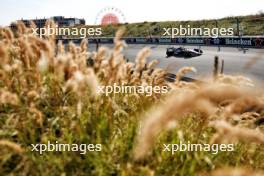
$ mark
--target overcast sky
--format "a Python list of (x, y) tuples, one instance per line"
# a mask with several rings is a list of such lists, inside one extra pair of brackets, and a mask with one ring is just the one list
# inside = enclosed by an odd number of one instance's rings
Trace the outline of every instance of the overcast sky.
[(9, 25), (11, 22), (22, 18), (27, 19), (48, 17), (55, 16), (76, 17), (81, 18), (85, 18), (87, 24), (94, 24), (97, 16), (100, 11), (106, 7), (115, 7), (121, 10), (125, 16), (127, 22), (157, 21), (178, 20), (187, 20), (206, 19), (219, 18), (228, 16), (254, 14), (260, 11), (264, 11), (264, 0), (154, 0), (112, 0), (1, 0), (0, 13), (0, 25)]

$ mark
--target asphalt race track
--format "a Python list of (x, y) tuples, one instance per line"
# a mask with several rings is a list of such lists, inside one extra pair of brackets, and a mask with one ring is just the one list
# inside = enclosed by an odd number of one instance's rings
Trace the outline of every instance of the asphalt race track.
[[(176, 73), (178, 69), (184, 66), (191, 66), (197, 68), (197, 73), (186, 75), (189, 77), (201, 80), (206, 80), (209, 76), (211, 77), (213, 73), (214, 57), (217, 56), (220, 58), (219, 66), (221, 66), (221, 60), (224, 60), (224, 74), (240, 75), (248, 77), (259, 82), (264, 82), (264, 49), (248, 49), (245, 53), (237, 48), (221, 47), (219, 52), (217, 47), (208, 47), (202, 46), (203, 54), (202, 56), (191, 58), (186, 59), (173, 57), (166, 58), (166, 48), (170, 45), (151, 45), (133, 44), (128, 46), (124, 51), (125, 58), (131, 61), (134, 61), (137, 54), (142, 48), (147, 47), (151, 48), (152, 51), (151, 56), (147, 59), (150, 61), (155, 59), (159, 61), (158, 67), (167, 69), (171, 73)], [(247, 63), (253, 61), (251, 60), (256, 60), (256, 63), (249, 69), (244, 68)], [(90, 45), (88, 50), (94, 50), (96, 46)], [(196, 46), (185, 46), (190, 49), (199, 48)], [(111, 48), (113, 45), (103, 45)]]

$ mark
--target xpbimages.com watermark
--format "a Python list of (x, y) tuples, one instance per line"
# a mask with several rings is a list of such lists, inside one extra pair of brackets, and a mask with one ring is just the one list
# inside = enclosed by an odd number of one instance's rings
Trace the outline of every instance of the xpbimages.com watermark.
[(234, 29), (232, 28), (210, 28), (192, 27), (189, 25), (188, 25), (185, 27), (181, 25), (179, 27), (165, 28), (163, 28), (164, 31), (163, 36), (169, 36), (173, 38), (177, 36), (206, 36), (216, 38), (220, 36), (233, 36), (234, 34)]
[(123, 85), (117, 85), (115, 82), (114, 85), (102, 86), (98, 86), (97, 89), (97, 93), (100, 94), (104, 94), (107, 96), (109, 96), (111, 94), (116, 94), (120, 93), (129, 94), (143, 94), (147, 96), (151, 96), (154, 94), (164, 94), (168, 93), (169, 89), (169, 87), (167, 86), (153, 86), (149, 85), (145, 86), (141, 85), (137, 86), (130, 86), (122, 84)]
[(57, 140), (55, 143), (51, 143), (49, 140), (47, 143), (37, 144), (31, 144), (31, 151), (38, 152), (39, 154), (43, 154), (45, 152), (80, 152), (80, 154), (85, 154), (88, 152), (100, 152), (102, 149), (102, 145), (100, 144), (71, 144), (59, 143)]
[(40, 36), (41, 39), (44, 36), (49, 36), (53, 35), (60, 36), (71, 36), (75, 37), (86, 38), (90, 36), (101, 36), (102, 34), (102, 28), (100, 27), (93, 28), (79, 27), (81, 28), (74, 27), (68, 28), (70, 27), (60, 27), (56, 26), (55, 28), (53, 27), (48, 26), (44, 28), (32, 28), (33, 35)]
[(207, 143), (201, 144), (193, 144), (189, 141), (186, 143), (185, 143), (181, 141), (179, 143), (175, 144), (163, 144), (163, 152), (168, 152), (172, 154), (173, 155), (177, 152), (195, 152), (202, 151), (211, 152), (212, 154), (216, 154), (219, 152), (230, 152), (234, 151), (234, 144), (205, 144)]

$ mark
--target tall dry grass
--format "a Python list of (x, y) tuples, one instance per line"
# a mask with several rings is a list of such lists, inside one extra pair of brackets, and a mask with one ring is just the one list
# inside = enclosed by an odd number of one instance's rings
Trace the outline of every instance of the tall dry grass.
[[(157, 154), (161, 151), (155, 149), (155, 143), (160, 133), (171, 128), (172, 123), (178, 123), (189, 115), (197, 117), (191, 124), (198, 124), (201, 119), (205, 122), (201, 124), (203, 128), (216, 130), (212, 133), (208, 133), (211, 141), (230, 141), (243, 139), (244, 142), (249, 142), (263, 143), (263, 134), (259, 131), (264, 112), (263, 96), (262, 91), (258, 91), (251, 80), (240, 76), (217, 75), (214, 81), (206, 84), (188, 83), (181, 81), (182, 77), (189, 72), (197, 72), (194, 67), (184, 67), (177, 72), (175, 82), (169, 83), (165, 81), (166, 71), (156, 67), (158, 61), (148, 62), (147, 58), (152, 50), (144, 47), (138, 54), (134, 62), (126, 62), (122, 51), (127, 46), (121, 38), (125, 31), (121, 28), (116, 34), (113, 48), (100, 47), (98, 52), (88, 52), (88, 40), (83, 40), (79, 46), (71, 43), (66, 46), (61, 42), (56, 43), (55, 36), (46, 36), (42, 39), (32, 35), (30, 30), (20, 21), (15, 32), (5, 27), (0, 29), (0, 146), (0, 174), (36, 175), (41, 172), (45, 175), (65, 175), (70, 174), (83, 175), (89, 173), (93, 175), (107, 175), (112, 174), (135, 175), (139, 172), (144, 175), (175, 175), (175, 168), (171, 168), (167, 157), (162, 154), (158, 156), (152, 155), (152, 147)], [(36, 153), (30, 152), (30, 144), (35, 143), (47, 142), (49, 140), (59, 140), (65, 143), (75, 142), (84, 143), (95, 142), (104, 144), (106, 149), (101, 154), (89, 154), (81, 157), (78, 153), (62, 154), (48, 153), (42, 158)], [(111, 95), (108, 97), (98, 94), (97, 87), (114, 84), (136, 86), (140, 85), (169, 86), (169, 93), (163, 96), (154, 94), (150, 97), (138, 94)], [(209, 167), (200, 164), (197, 158), (190, 161), (199, 163), (199, 168), (192, 170), (183, 168), (182, 175), (188, 173), (192, 175), (197, 171), (210, 170), (214, 169), (213, 164)], [(138, 160), (143, 158), (150, 153), (149, 165)], [(240, 128), (242, 123), (254, 123), (249, 129)], [(186, 129), (183, 133), (195, 135), (196, 131), (190, 131)], [(208, 163), (213, 163), (205, 154), (201, 155)], [(188, 163), (186, 158), (186, 162), (176, 160), (179, 167), (184, 163)], [(50, 20), (46, 25), (55, 26)], [(188, 154), (181, 157), (191, 158)], [(90, 58), (92, 64), (86, 64)], [(258, 168), (264, 168), (260, 163)], [(142, 127), (139, 120), (143, 120)]]

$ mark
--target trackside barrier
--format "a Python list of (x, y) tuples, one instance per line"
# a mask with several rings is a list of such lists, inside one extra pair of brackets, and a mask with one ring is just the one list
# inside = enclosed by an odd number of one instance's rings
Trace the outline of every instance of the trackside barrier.
[[(139, 37), (137, 38), (122, 38), (129, 44), (160, 44), (175, 45), (173, 44), (182, 45), (192, 45), (213, 46), (218, 46), (235, 47), (239, 47), (258, 48), (264, 48), (264, 37), (221, 37), (217, 38), (201, 37), (190, 37), (168, 38), (156, 38), (158, 37), (148, 38)], [(89, 43), (108, 44), (112, 44), (115, 40), (112, 38), (90, 38), (88, 39)], [(65, 45), (71, 41), (74, 43), (78, 44), (83, 40), (81, 39), (57, 39), (57, 41), (62, 40)]]

